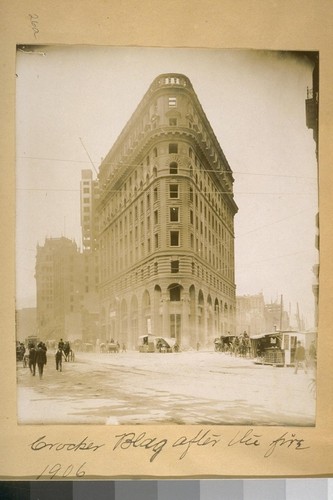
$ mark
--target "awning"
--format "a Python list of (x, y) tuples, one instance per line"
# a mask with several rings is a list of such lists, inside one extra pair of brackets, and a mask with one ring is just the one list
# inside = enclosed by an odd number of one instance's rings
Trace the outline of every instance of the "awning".
[(250, 339), (260, 339), (265, 337), (270, 334), (257, 334), (255, 335), (250, 336)]
[(276, 331), (278, 332), (274, 332), (258, 334), (250, 336), (250, 339), (260, 339), (266, 337), (281, 337), (281, 334), (284, 332)]
[(172, 338), (164, 337), (156, 337), (156, 341), (158, 342), (159, 340), (161, 341), (169, 347), (172, 348), (176, 343), (176, 339)]

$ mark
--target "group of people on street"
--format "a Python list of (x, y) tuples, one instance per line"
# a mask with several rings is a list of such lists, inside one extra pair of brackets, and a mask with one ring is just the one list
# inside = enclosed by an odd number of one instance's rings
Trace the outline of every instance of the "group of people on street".
[[(41, 341), (36, 344), (31, 341), (28, 345), (28, 354), (25, 354), (26, 350), (23, 343), (20, 344), (20, 349), (23, 353), (21, 359), (25, 359), (23, 358), (26, 357), (28, 366), (32, 375), (35, 376), (36, 374), (36, 366), (38, 371), (39, 376), (40, 380), (43, 376), (44, 368), (47, 363), (47, 345)], [(62, 371), (62, 360), (68, 361), (68, 355), (70, 350), (70, 346), (69, 342), (65, 342), (61, 339), (60, 339), (55, 355), (56, 371)], [(68, 353), (65, 353), (68, 348)], [(22, 347), (22, 345), (24, 349), (24, 353)], [(17, 350), (18, 353), (18, 347)]]
[(44, 371), (44, 367), (47, 363), (47, 348), (44, 342), (39, 342), (36, 347), (34, 343), (29, 344), (28, 347), (29, 352), (28, 359), (28, 365), (31, 373), (34, 377), (36, 373), (36, 365), (37, 367), (40, 380), (43, 376)]
[(17, 361), (21, 361), (25, 358), (24, 357), (26, 350), (24, 343), (20, 342), (17, 342), (16, 349), (16, 359)]

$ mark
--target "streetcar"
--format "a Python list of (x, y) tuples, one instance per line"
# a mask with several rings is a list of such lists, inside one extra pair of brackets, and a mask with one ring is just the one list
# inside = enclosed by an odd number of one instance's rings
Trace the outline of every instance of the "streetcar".
[(275, 331), (270, 333), (266, 333), (250, 336), (252, 354), (256, 364), (262, 364), (276, 366), (293, 366), (297, 342), (300, 340), (306, 351), (308, 350), (312, 341), (316, 339), (316, 332), (312, 331), (308, 332), (301, 332), (289, 330), (287, 331)]

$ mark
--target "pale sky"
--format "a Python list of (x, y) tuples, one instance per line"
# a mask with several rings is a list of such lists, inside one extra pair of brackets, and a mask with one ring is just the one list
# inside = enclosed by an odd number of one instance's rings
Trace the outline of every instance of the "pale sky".
[(317, 167), (312, 131), (306, 128), (305, 105), (307, 87), (312, 88), (312, 68), (303, 57), (266, 51), (236, 50), (122, 48), (80, 46), (54, 47), (35, 48), (35, 53), (17, 53), (17, 308), (35, 306), (35, 260), (37, 243), (43, 245), (46, 237), (66, 236), (81, 243), (79, 186), (82, 169), (92, 168), (87, 151), (97, 169), (152, 82), (160, 73), (177, 72), (188, 76), (234, 174), (234, 195), (239, 211), (235, 218), (235, 258), (237, 295), (263, 293), (267, 303), (283, 296), (285, 308), (295, 314), (297, 302), (309, 328), (313, 325), (314, 307), (312, 266), (319, 261), (315, 245), (315, 216), (318, 204)]

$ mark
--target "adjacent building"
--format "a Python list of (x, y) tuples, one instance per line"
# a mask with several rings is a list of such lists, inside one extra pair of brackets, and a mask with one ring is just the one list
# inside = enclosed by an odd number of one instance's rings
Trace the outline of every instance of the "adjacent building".
[(265, 305), (265, 314), (266, 332), (272, 332), (278, 330), (284, 331), (290, 329), (290, 323), (289, 316), (288, 312), (284, 310), (283, 305), (282, 299), (278, 301), (271, 302)]
[(245, 332), (250, 336), (256, 334), (268, 332), (266, 324), (266, 308), (263, 293), (259, 293), (254, 295), (249, 295), (237, 296), (236, 302), (237, 306), (236, 321), (237, 326), (236, 333), (239, 335)]
[(82, 248), (85, 253), (96, 252), (98, 249), (98, 219), (96, 213), (96, 206), (98, 202), (99, 194), (99, 187), (98, 180), (93, 178), (92, 170), (86, 169), (81, 171), (80, 194), (81, 228), (82, 230)]
[(19, 341), (24, 342), (28, 337), (32, 336), (36, 336), (36, 308), (24, 308), (16, 310), (16, 320), (16, 339)]
[(55, 339), (62, 338), (71, 340), (82, 337), (82, 320), (81, 313), (85, 282), (83, 256), (75, 242), (65, 237), (58, 238), (47, 238), (43, 246), (37, 245), (36, 265), (37, 311), (37, 337), (44, 339)]
[(99, 198), (97, 206), (100, 286), (100, 340), (117, 340), (132, 348), (136, 348), (140, 336), (150, 334), (172, 337), (183, 347), (194, 347), (198, 344), (211, 346), (214, 338), (228, 332), (236, 333), (236, 308), (234, 262), (234, 219), (237, 209), (233, 194), (233, 174), (189, 79), (182, 74), (163, 74), (155, 79), (100, 167), (99, 174)]
[[(319, 52), (313, 52), (308, 54), (308, 57), (313, 64), (312, 81), (312, 88), (307, 90), (307, 97), (305, 102), (306, 118), (306, 126), (313, 131), (313, 138), (315, 142), (317, 163), (318, 161), (319, 131)], [(318, 311), (319, 289), (319, 264), (315, 264), (313, 267), (314, 281), (312, 286), (315, 302), (315, 312), (314, 323), (317, 328), (318, 324)], [(319, 214), (317, 212), (315, 222), (316, 227), (315, 246), (319, 252)]]

